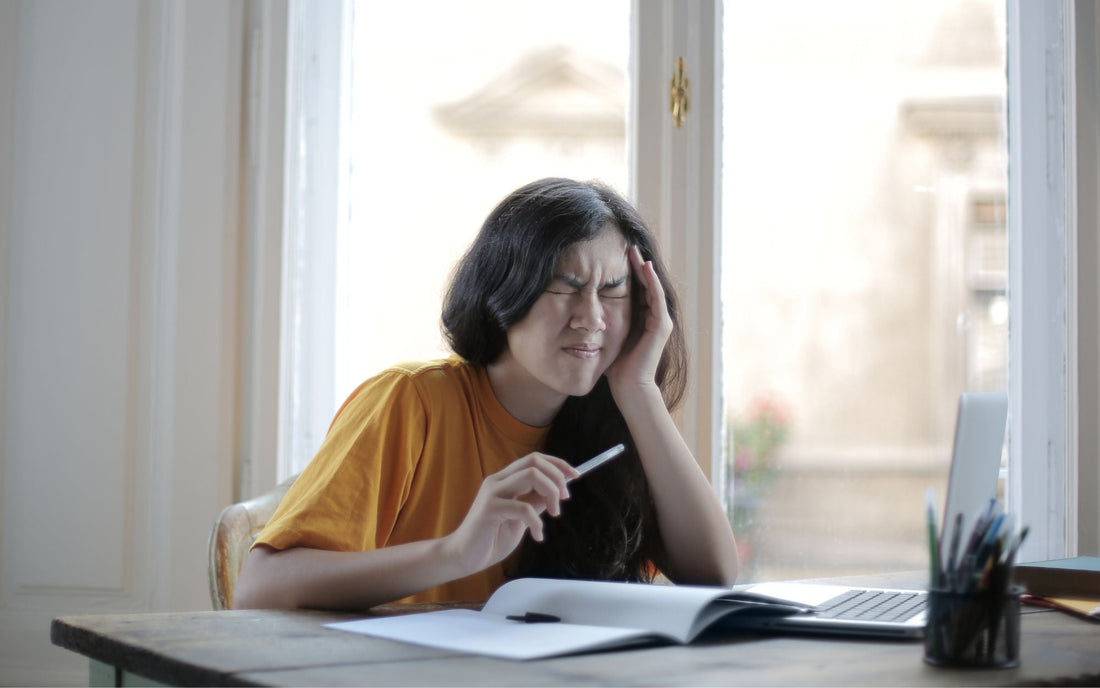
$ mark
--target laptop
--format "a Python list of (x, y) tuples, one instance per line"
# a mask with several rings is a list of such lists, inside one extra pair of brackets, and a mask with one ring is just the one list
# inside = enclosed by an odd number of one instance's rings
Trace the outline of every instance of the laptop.
[[(921, 638), (925, 624), (926, 591), (843, 586), (793, 582), (765, 582), (736, 586), (736, 590), (815, 608), (813, 612), (782, 616), (763, 616), (747, 620), (753, 629), (803, 633), (892, 638)], [(962, 533), (966, 533), (976, 517), (996, 495), (1007, 416), (1007, 396), (1003, 394), (983, 394), (967, 393), (960, 396), (943, 526), (940, 530), (942, 542), (948, 542), (955, 524), (955, 514), (963, 514)]]

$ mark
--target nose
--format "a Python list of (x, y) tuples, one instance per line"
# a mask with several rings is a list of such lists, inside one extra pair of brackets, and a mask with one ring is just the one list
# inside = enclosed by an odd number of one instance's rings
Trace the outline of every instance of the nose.
[(604, 330), (606, 326), (604, 308), (598, 294), (594, 292), (580, 292), (577, 297), (571, 316), (570, 324), (572, 328), (592, 332), (598, 332)]

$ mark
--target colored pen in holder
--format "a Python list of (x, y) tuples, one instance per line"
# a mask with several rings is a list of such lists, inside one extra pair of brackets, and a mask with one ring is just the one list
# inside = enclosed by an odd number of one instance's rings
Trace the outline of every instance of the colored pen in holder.
[(950, 534), (949, 542), (941, 542), (936, 535), (934, 501), (929, 493), (928, 514), (931, 578), (927, 604), (923, 659), (929, 664), (941, 666), (987, 668), (1007, 668), (1019, 664), (1020, 612), (1021, 589), (1011, 586), (1012, 570), (1018, 548), (1027, 534), (1027, 526), (1016, 529), (1014, 516), (1005, 513), (997, 501), (993, 499), (975, 521), (972, 531), (964, 544), (962, 540), (963, 515), (956, 514), (951, 529), (944, 528), (945, 539)]

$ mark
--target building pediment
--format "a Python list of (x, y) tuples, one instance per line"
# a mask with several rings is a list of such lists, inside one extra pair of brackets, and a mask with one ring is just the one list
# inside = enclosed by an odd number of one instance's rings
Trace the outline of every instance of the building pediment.
[(619, 69), (576, 53), (567, 47), (553, 47), (532, 53), (463, 99), (436, 107), (434, 113), (437, 121), (446, 129), (462, 136), (477, 138), (625, 137), (625, 76)]

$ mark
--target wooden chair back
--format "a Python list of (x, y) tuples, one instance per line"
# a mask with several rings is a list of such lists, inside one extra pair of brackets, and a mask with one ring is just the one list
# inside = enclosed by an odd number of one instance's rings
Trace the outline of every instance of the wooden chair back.
[(235, 583), (251, 546), (274, 513), (285, 494), (297, 476), (293, 476), (268, 492), (246, 501), (230, 505), (223, 510), (212, 528), (209, 539), (208, 567), (209, 585), (212, 604), (215, 610), (232, 609)]

